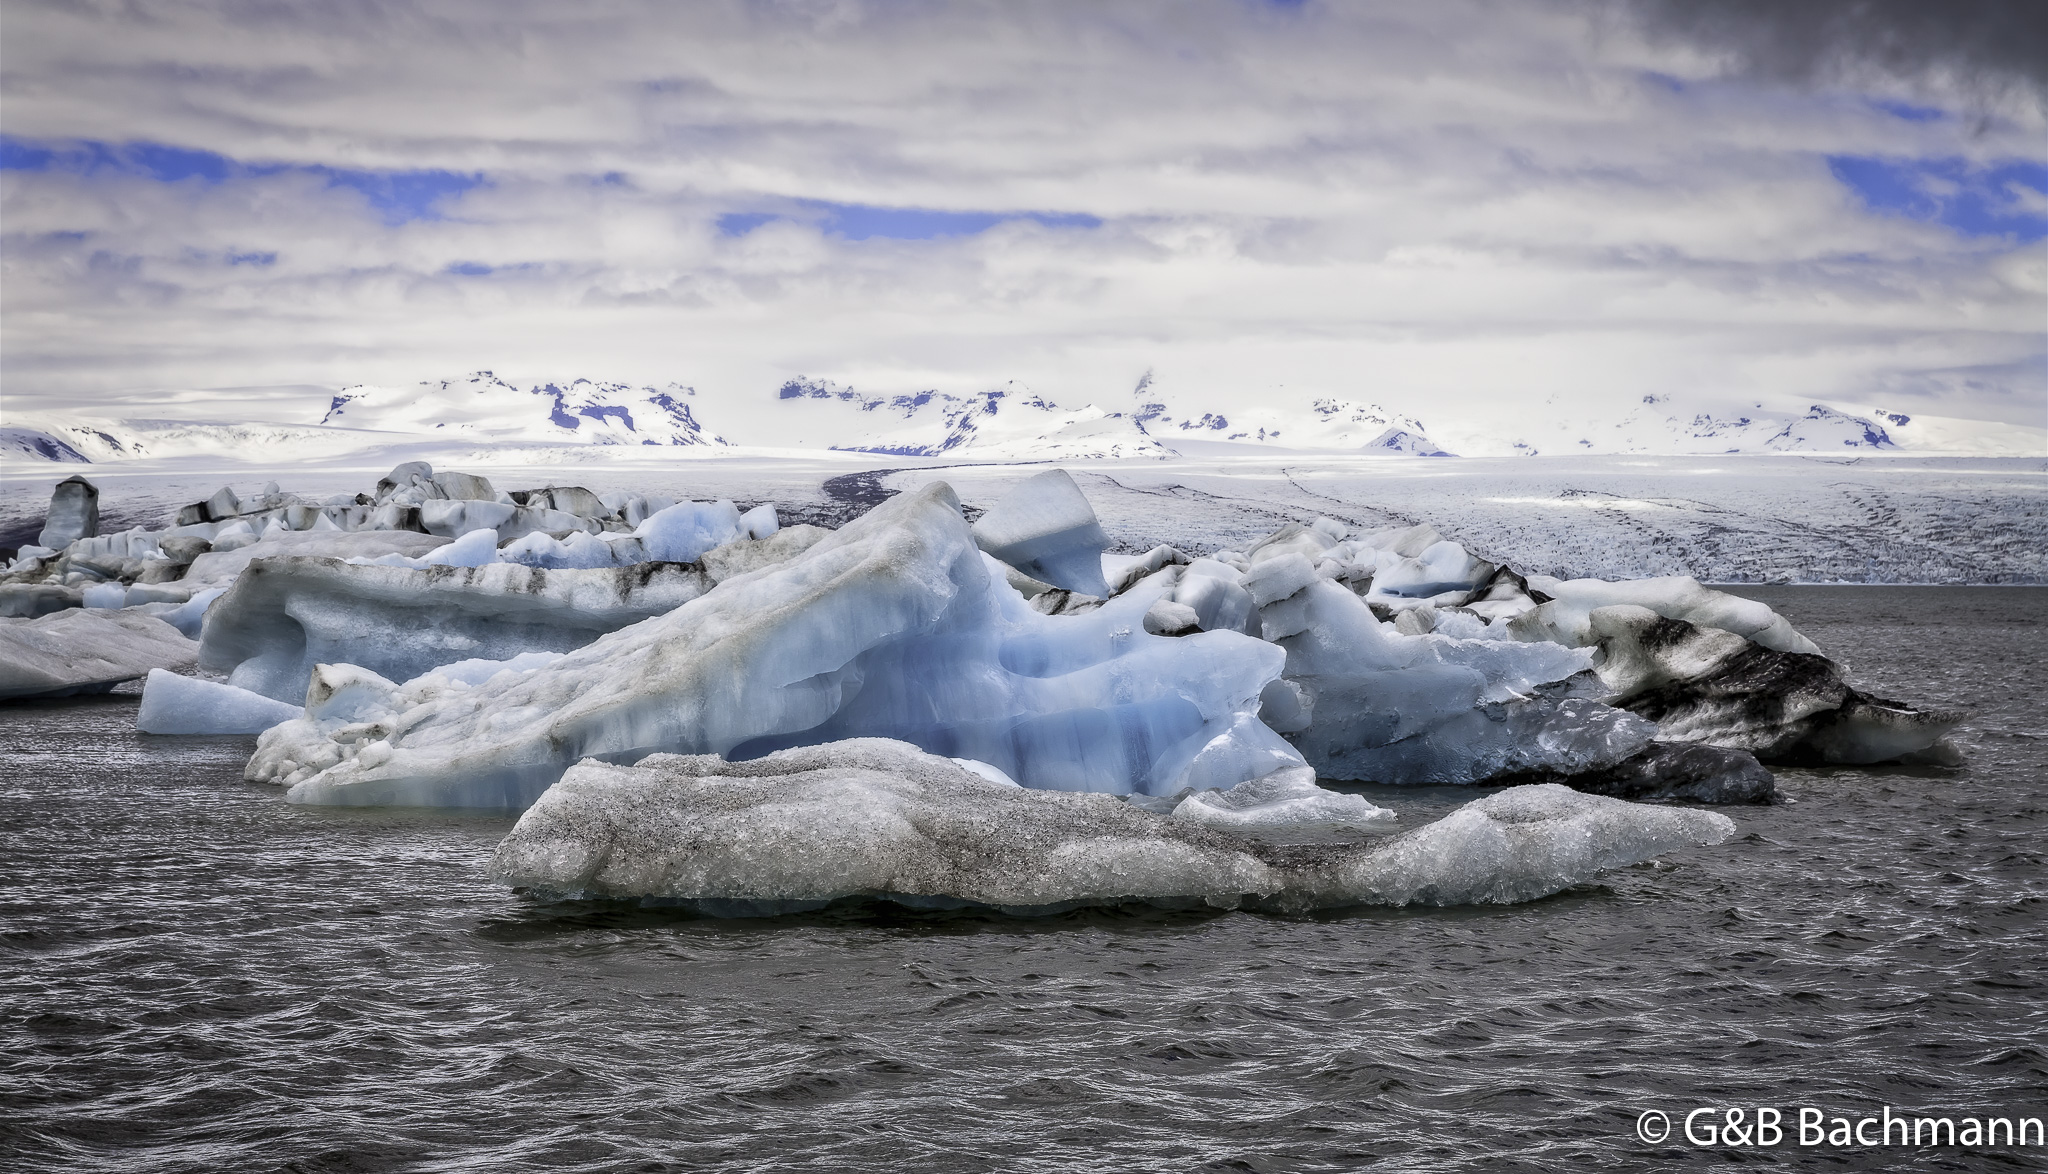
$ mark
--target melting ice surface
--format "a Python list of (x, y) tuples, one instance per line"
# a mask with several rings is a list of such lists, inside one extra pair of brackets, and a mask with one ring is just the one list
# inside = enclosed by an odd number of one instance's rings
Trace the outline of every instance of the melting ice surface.
[(631, 768), (586, 761), (574, 767), (527, 811), (495, 852), (491, 872), (505, 882), (563, 896), (639, 899), (687, 905), (711, 914), (756, 915), (818, 907), (842, 897), (875, 896), (915, 905), (987, 905), (1024, 913), (1136, 901), (1298, 911), (1361, 905), (1512, 903), (1552, 894), (1597, 874), (1685, 846), (1723, 842), (1735, 825), (1718, 813), (1626, 803), (1551, 784), (1511, 788), (1472, 803), (1417, 831), (1363, 843), (1278, 847), (1250, 836), (1138, 808), (1109, 796), (1038, 791), (1002, 785), (951, 761), (898, 742), (866, 739), (782, 751), (762, 759), (734, 763), (715, 756), (654, 756)]

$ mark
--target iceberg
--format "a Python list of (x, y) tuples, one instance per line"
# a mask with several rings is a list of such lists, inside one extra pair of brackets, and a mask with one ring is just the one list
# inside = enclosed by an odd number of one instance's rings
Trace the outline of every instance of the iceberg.
[(848, 897), (882, 898), (922, 907), (976, 905), (1027, 914), (1132, 902), (1299, 912), (1367, 905), (1510, 903), (1532, 900), (1674, 849), (1724, 842), (1735, 826), (1719, 813), (1638, 805), (1549, 785), (1520, 786), (1485, 797), (1416, 832), (1358, 842), (1283, 846), (1226, 827), (1153, 813), (1107, 795), (1063, 793), (1002, 785), (960, 764), (895, 741), (865, 739), (786, 750), (752, 761), (730, 762), (713, 755), (655, 755), (632, 767), (581, 761), (527, 811), (493, 854), (490, 873), (504, 883), (551, 896), (635, 900), (741, 917), (814, 908)]
[(302, 716), (302, 709), (231, 685), (181, 675), (161, 669), (152, 669), (147, 676), (136, 724), (139, 732), (162, 735), (211, 735), (258, 734), (272, 726)]
[(153, 669), (189, 669), (195, 662), (197, 646), (168, 623), (134, 611), (83, 610), (73, 608), (33, 618), (0, 618), (0, 700), (29, 697), (57, 697), (104, 692), (117, 684), (142, 677)]
[(667, 563), (584, 570), (543, 570), (516, 564), (389, 566), (302, 557), (256, 561), (248, 566), (207, 612), (198, 654), (201, 666), (227, 675), (230, 684), (291, 705), (303, 703), (312, 667), (322, 663), (350, 663), (402, 682), (441, 665), (472, 659), (500, 660), (525, 652), (568, 652), (605, 634), (670, 611), (703, 593), (708, 584), (698, 567)]
[(627, 763), (659, 751), (755, 758), (786, 748), (860, 737), (893, 737), (942, 756), (977, 759), (1029, 788), (1171, 795), (1183, 789), (1224, 790), (1303, 761), (1255, 716), (1261, 692), (1281, 670), (1282, 651), (1238, 633), (1214, 632), (1171, 638), (1146, 634), (1141, 621), (1155, 594), (1138, 590), (1083, 616), (1049, 617), (1034, 613), (976, 546), (951, 487), (938, 483), (896, 497), (785, 562), (731, 578), (673, 611), (603, 636), (542, 668), (461, 688), (426, 678), (405, 686), (348, 666), (320, 664), (305, 694), (307, 717), (268, 730), (244, 773), (251, 779), (285, 785), (290, 802), (523, 808), (586, 756)]
[(1764, 760), (1867, 764), (1912, 757), (1952, 765), (1960, 756), (1943, 740), (1964, 718), (1955, 711), (1925, 711), (1865, 694), (1846, 684), (1836, 663), (1818, 654), (1775, 650), (1727, 630), (1663, 616), (1647, 608), (1623, 604), (1591, 610), (1587, 628), (1604, 653), (1598, 672), (1612, 703), (1656, 722), (1661, 739), (1746, 751)]
[(409, 531), (371, 530), (353, 532), (313, 530), (269, 533), (254, 541), (223, 550), (217, 541), (213, 551), (194, 557), (181, 582), (196, 587), (226, 586), (257, 560), (298, 556), (329, 559), (372, 558), (394, 555), (404, 558), (423, 556), (448, 543), (449, 539)]
[(35, 545), (60, 552), (79, 539), (97, 536), (99, 523), (98, 490), (91, 482), (80, 476), (71, 476), (58, 483), (53, 491), (45, 522)]
[(1111, 594), (1101, 566), (1101, 556), (1111, 544), (1087, 499), (1065, 469), (1054, 469), (1023, 481), (973, 524), (974, 539), (984, 551), (1028, 576), (1065, 590), (1101, 597)]
[(1821, 649), (1765, 604), (1702, 587), (1694, 578), (1679, 576), (1611, 582), (1594, 579), (1559, 580), (1533, 575), (1527, 583), (1550, 599), (1509, 622), (1508, 632), (1520, 639), (1551, 641), (1579, 648), (1597, 643), (1589, 621), (1593, 609), (1618, 605), (1631, 605), (1648, 609), (1667, 618), (1733, 633), (1772, 651), (1818, 655)]
[(1321, 575), (1303, 554), (1293, 551), (1256, 563), (1243, 582), (1258, 606), (1262, 635), (1287, 651), (1285, 678), (1295, 689), (1271, 694), (1274, 724), (1324, 777), (1395, 783), (1461, 784), (1536, 771), (1568, 776), (1614, 765), (1646, 749), (1657, 733), (1651, 722), (1582, 698), (1538, 697), (1539, 690), (1566, 682), (1593, 666), (1592, 650), (1492, 640), (1464, 640), (1437, 634), (1405, 634), (1378, 618), (1355, 592)]

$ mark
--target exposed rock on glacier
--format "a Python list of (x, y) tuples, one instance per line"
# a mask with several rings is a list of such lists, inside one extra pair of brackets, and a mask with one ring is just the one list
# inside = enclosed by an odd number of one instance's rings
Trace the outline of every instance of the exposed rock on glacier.
[(98, 489), (84, 477), (72, 476), (58, 483), (53, 492), (44, 527), (40, 531), (36, 545), (58, 551), (62, 550), (78, 539), (97, 535), (99, 523)]
[(1838, 666), (1821, 655), (1774, 650), (1729, 631), (1669, 618), (1642, 607), (1619, 605), (1591, 610), (1588, 630), (1605, 654), (1597, 670), (1615, 704), (1656, 722), (1662, 739), (1749, 751), (1760, 759), (1865, 764), (1924, 754), (1934, 761), (1952, 760), (1955, 752), (1941, 742), (1963, 719), (1959, 712), (1919, 710), (1859, 692), (1844, 683)]
[(303, 709), (234, 686), (177, 674), (161, 669), (149, 671), (137, 718), (137, 729), (144, 733), (164, 735), (215, 735), (258, 734), (272, 726), (303, 716)]
[(1253, 717), (1261, 691), (1280, 671), (1281, 651), (1235, 633), (1206, 633), (1174, 639), (1147, 635), (1140, 622), (1153, 597), (1138, 591), (1083, 617), (1047, 618), (1032, 612), (976, 547), (952, 490), (942, 483), (896, 497), (785, 563), (731, 579), (674, 611), (599, 639), (534, 672), (463, 688), (362, 679), (335, 693), (316, 681), (307, 694), (307, 717), (265, 733), (247, 777), (288, 785), (293, 802), (523, 807), (581, 757), (629, 762), (661, 750), (753, 758), (781, 748), (866, 736), (895, 736), (934, 753), (986, 762), (1027, 787), (1160, 794), (1229, 787), (1301, 763), (1299, 755)]
[(667, 562), (584, 570), (544, 570), (512, 563), (424, 567), (353, 564), (329, 558), (264, 559), (250, 564), (208, 612), (199, 659), (208, 670), (228, 673), (231, 684), (292, 705), (303, 701), (314, 664), (350, 662), (402, 682), (443, 664), (470, 659), (498, 660), (531, 651), (564, 652), (583, 646), (602, 635), (669, 611), (702, 594), (709, 584), (699, 568)]
[(1056, 469), (1031, 477), (1012, 490), (973, 525), (974, 538), (984, 551), (1029, 576), (1059, 588), (1100, 597), (1111, 594), (1102, 572), (1101, 557), (1111, 544), (1088, 501), (1066, 470)]
[(33, 618), (0, 619), (0, 699), (65, 696), (102, 692), (122, 682), (140, 678), (154, 668), (179, 669), (193, 666), (198, 646), (163, 621), (136, 612), (72, 609)]
[(880, 897), (920, 906), (975, 904), (1028, 913), (1130, 901), (1302, 911), (1362, 905), (1505, 903), (1533, 900), (1613, 869), (1688, 845), (1720, 843), (1734, 830), (1729, 819), (1709, 812), (1647, 807), (1548, 786), (1519, 787), (1482, 799), (1414, 833), (1362, 843), (1280, 847), (1245, 835), (1149, 812), (1107, 796), (1036, 791), (1001, 785), (949, 760), (892, 741), (860, 740), (790, 750), (738, 764), (710, 756), (655, 755), (636, 767), (580, 762), (536, 802), (496, 850), (490, 870), (504, 882), (554, 895), (651, 900), (723, 915), (758, 915), (820, 906), (840, 897)]

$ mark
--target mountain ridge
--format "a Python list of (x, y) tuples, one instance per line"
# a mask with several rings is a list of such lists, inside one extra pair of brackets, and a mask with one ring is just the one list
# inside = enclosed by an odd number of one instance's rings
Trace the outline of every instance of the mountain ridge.
[[(1515, 420), (1496, 412), (1453, 414), (1440, 435), (1415, 417), (1373, 403), (1329, 395), (1289, 395), (1282, 389), (1249, 393), (1236, 405), (1179, 402), (1146, 373), (1126, 404), (1062, 403), (1015, 380), (965, 395), (935, 390), (873, 394), (826, 378), (786, 378), (768, 401), (709, 400), (681, 382), (655, 386), (579, 378), (521, 387), (482, 369), (461, 377), (402, 386), (354, 384), (307, 408), (319, 423), (293, 424), (141, 418), (109, 419), (13, 413), (0, 431), (0, 453), (40, 463), (87, 463), (234, 453), (256, 446), (276, 454), (314, 457), (383, 446), (457, 442), (492, 448), (597, 449), (609, 446), (714, 451), (820, 451), (994, 462), (1155, 459), (1268, 451), (1403, 458), (1467, 455), (1710, 455), (1730, 453), (2048, 455), (2048, 430), (1902, 413), (1863, 405), (1808, 401), (1728, 406), (1653, 394), (1606, 418), (1534, 405)], [(746, 423), (751, 435), (737, 439), (728, 423)]]

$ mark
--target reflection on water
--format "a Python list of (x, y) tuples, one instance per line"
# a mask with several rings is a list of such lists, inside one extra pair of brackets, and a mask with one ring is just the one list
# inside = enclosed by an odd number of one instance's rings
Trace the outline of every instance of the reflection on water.
[[(1497, 1168), (1637, 1167), (1686, 1152), (1633, 1140), (1637, 1112), (1713, 1103), (2040, 1113), (2048, 1075), (2041, 1024), (2048, 715), (2033, 691), (2047, 648), (2039, 589), (1756, 589), (1880, 694), (1975, 707), (1967, 768), (1783, 771), (1784, 806), (1735, 810), (1736, 840), (1612, 874), (1548, 900), (1511, 908), (1366, 910), (1309, 919), (1128, 909), (1030, 919), (857, 904), (784, 920), (722, 921), (600, 904), (530, 902), (484, 880), (483, 867), (509, 819), (430, 812), (295, 808), (238, 776), (250, 739), (153, 739), (132, 733), (133, 697), (0, 708), (0, 919), (1, 1165), (71, 1170), (818, 1169), (1421, 1169), (1485, 1157)], [(1412, 827), (1475, 795), (1470, 789), (1366, 789)], [(1836, 1159), (1787, 1146), (1785, 1161)]]

